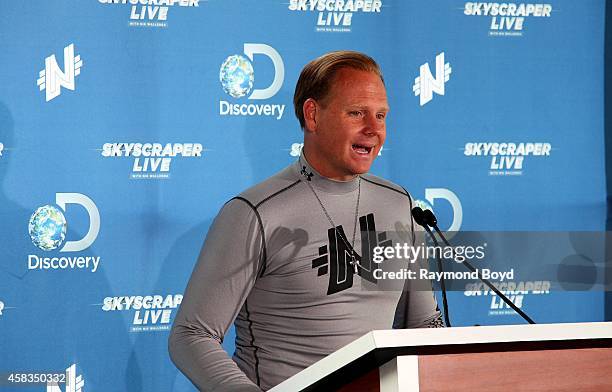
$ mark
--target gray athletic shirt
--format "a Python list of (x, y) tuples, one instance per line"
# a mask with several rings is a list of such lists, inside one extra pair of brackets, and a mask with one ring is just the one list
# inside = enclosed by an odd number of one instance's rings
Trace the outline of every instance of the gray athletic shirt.
[[(254, 391), (267, 390), (370, 331), (380, 329), (440, 326), (440, 315), (432, 291), (395, 291), (365, 290), (366, 285), (372, 285), (372, 249), (380, 240), (375, 232), (407, 229), (414, 240), (416, 228), (411, 216), (412, 201), (404, 189), (386, 180), (367, 174), (347, 182), (334, 181), (321, 176), (301, 157), (296, 163), (227, 202), (212, 224), (189, 282), (169, 339), (169, 351), (176, 366), (201, 390)], [(236, 329), (236, 350), (232, 361), (221, 346), (225, 334), (233, 322)], [(351, 248), (358, 196), (357, 225), (353, 252)], [(354, 273), (351, 254), (359, 261), (358, 274)], [(333, 228), (321, 204), (337, 228)]]

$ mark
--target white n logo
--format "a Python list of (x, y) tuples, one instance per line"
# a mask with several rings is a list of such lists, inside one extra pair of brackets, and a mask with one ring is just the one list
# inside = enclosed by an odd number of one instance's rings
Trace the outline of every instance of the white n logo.
[[(66, 383), (66, 387), (65, 392), (82, 392), (84, 385), (84, 381), (82, 375), (76, 376), (76, 364), (72, 364), (69, 368), (66, 369), (66, 377), (65, 381)], [(57, 382), (48, 382), (46, 392), (63, 392)]]
[(449, 63), (444, 63), (444, 52), (442, 52), (436, 56), (436, 77), (434, 78), (432, 74), (428, 62), (420, 66), (420, 76), (415, 79), (415, 83), (413, 89), (415, 96), (420, 96), (420, 107), (432, 100), (434, 91), (435, 92), (440, 95), (445, 95), (445, 83), (449, 80), (452, 69)]
[(80, 74), (80, 69), (83, 63), (78, 54), (75, 58), (74, 51), (74, 44), (71, 44), (64, 48), (64, 71), (61, 70), (54, 54), (45, 59), (45, 69), (39, 72), (39, 77), (37, 83), (40, 91), (46, 90), (46, 100), (47, 102), (61, 94), (61, 87), (74, 91), (75, 87), (75, 77)]

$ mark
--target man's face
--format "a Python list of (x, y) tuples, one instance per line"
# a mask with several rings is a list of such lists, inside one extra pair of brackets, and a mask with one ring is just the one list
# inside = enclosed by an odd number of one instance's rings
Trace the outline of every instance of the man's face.
[(351, 179), (356, 175), (368, 172), (373, 161), (383, 145), (386, 135), (386, 116), (389, 109), (385, 88), (379, 76), (374, 73), (350, 68), (344, 68), (337, 71), (327, 97), (319, 102), (310, 99), (305, 102), (304, 110), (306, 119), (305, 154), (312, 166), (322, 175), (329, 178), (344, 181)]

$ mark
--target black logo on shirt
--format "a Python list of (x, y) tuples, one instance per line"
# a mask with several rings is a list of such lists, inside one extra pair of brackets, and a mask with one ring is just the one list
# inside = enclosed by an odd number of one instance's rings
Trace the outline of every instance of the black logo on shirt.
[(314, 175), (312, 171), (308, 172), (306, 166), (302, 166), (302, 169), (300, 173), (301, 174), (309, 181), (311, 181), (311, 179), (313, 176)]
[(356, 252), (347, 241), (342, 225), (328, 229), (328, 245), (319, 247), (319, 256), (312, 261), (312, 268), (318, 268), (317, 275), (321, 276), (329, 273), (328, 295), (345, 290), (353, 286), (353, 276), (357, 273), (361, 278), (376, 284), (373, 274), (376, 265), (372, 260), (373, 249), (377, 246), (392, 246), (392, 241), (386, 238), (386, 232), (376, 233), (374, 213), (359, 217), (359, 222), (361, 237), (361, 256)]

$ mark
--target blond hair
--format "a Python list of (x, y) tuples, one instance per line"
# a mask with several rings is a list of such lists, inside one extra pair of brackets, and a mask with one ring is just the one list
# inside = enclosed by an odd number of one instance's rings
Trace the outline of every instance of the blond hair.
[(304, 102), (310, 98), (319, 101), (324, 100), (328, 94), (334, 78), (338, 70), (345, 68), (350, 68), (375, 73), (384, 82), (381, 70), (376, 62), (369, 56), (359, 52), (343, 50), (345, 51), (336, 51), (325, 54), (310, 62), (303, 68), (296, 85), (293, 99), (295, 114), (299, 121), (302, 128), (304, 128), (305, 124), (303, 109)]

